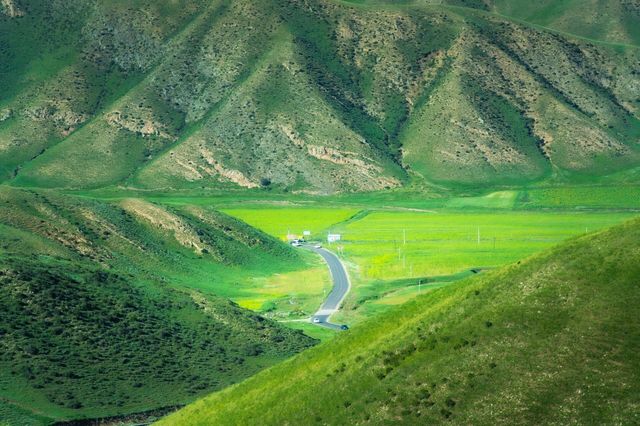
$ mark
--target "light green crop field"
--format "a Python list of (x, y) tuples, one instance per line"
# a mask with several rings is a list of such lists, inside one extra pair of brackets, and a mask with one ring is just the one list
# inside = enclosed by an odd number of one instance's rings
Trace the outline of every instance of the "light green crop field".
[(383, 279), (388, 280), (401, 278), (446, 275), (472, 268), (491, 268), (515, 261), (556, 244), (568, 238), (593, 231), (622, 222), (636, 214), (631, 212), (573, 212), (569, 213), (514, 211), (473, 212), (469, 213), (438, 211), (409, 211), (403, 210), (365, 211), (351, 220), (341, 223), (332, 223), (354, 216), (355, 210), (302, 209), (292, 208), (270, 209), (225, 210), (225, 213), (232, 215), (274, 236), (281, 236), (292, 223), (298, 229), (312, 229), (315, 235), (324, 227), (342, 235), (342, 240), (326, 247), (337, 252), (353, 265), (352, 271), (359, 280)]
[(357, 221), (352, 222), (336, 229), (342, 236), (342, 242), (333, 247), (358, 266), (356, 270), (361, 279), (391, 279), (451, 274), (472, 268), (490, 268), (513, 262), (558, 243), (568, 238), (613, 225), (631, 217), (629, 213), (566, 213), (512, 212), (479, 213), (415, 212), (390, 212), (376, 211)]
[(300, 235), (305, 231), (310, 231), (313, 237), (318, 238), (320, 233), (332, 225), (346, 220), (358, 213), (358, 209), (324, 208), (283, 208), (279, 209), (267, 208), (263, 209), (257, 208), (251, 209), (221, 209), (225, 213), (240, 219), (252, 226), (256, 227), (273, 236), (284, 240), (289, 232), (296, 235)]
[[(391, 209), (379, 210), (368, 209), (352, 210), (317, 208), (262, 208), (227, 210), (224, 211), (276, 237), (281, 237), (291, 223), (291, 229), (310, 229), (322, 240), (327, 229), (342, 235), (341, 242), (324, 246), (339, 254), (348, 267), (353, 287), (341, 310), (332, 320), (351, 324), (387, 310), (392, 306), (410, 300), (419, 294), (463, 278), (470, 269), (488, 269), (512, 263), (571, 238), (619, 223), (637, 214), (632, 211), (578, 211), (511, 210), (507, 207), (523, 197), (523, 193), (503, 191), (476, 198), (447, 200), (445, 208), (430, 210)], [(310, 284), (300, 279), (297, 289), (294, 281), (278, 286), (283, 292), (286, 287), (293, 295), (319, 289), (320, 283)], [(544, 192), (532, 191), (529, 199), (550, 205), (557, 191), (549, 190)], [(319, 300), (316, 294), (308, 294), (304, 305), (308, 312), (314, 302)], [(469, 203), (477, 210), (466, 212), (459, 211), (460, 206), (469, 207)], [(256, 290), (257, 299), (266, 297), (268, 291)], [(588, 192), (584, 191), (576, 195), (576, 199), (587, 199)], [(248, 296), (243, 306), (252, 308), (252, 296)], [(615, 199), (627, 203), (631, 202), (617, 192)], [(604, 199), (603, 194), (595, 192), (593, 202)], [(277, 310), (289, 308), (286, 303), (280, 303)], [(427, 284), (419, 287), (417, 283), (421, 279)], [(261, 300), (262, 311), (266, 305), (267, 300)], [(482, 207), (494, 207), (488, 211)]]
[(539, 208), (543, 207), (554, 208), (563, 208), (568, 205), (586, 209), (601, 208), (612, 208), (616, 209), (625, 208), (640, 208), (640, 187), (635, 185), (622, 185), (618, 186), (566, 187), (558, 188), (540, 189), (529, 191), (522, 191), (518, 193), (517, 204), (524, 208)]

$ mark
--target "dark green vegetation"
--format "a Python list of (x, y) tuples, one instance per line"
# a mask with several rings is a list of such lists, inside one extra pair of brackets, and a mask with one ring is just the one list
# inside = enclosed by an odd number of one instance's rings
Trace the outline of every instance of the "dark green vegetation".
[(638, 8), (632, 1), (582, 2), (563, 0), (524, 3), (511, 0), (386, 1), (270, 0), (263, 1), (139, 0), (135, 2), (70, 0), (65, 2), (4, 0), (0, 22), (0, 179), (21, 186), (90, 188), (116, 184), (144, 188), (248, 187), (331, 192), (384, 189), (412, 182), (421, 187), (427, 184), (490, 186), (543, 181), (576, 182), (625, 170), (639, 165), (640, 108)]
[(314, 340), (243, 309), (216, 294), (224, 294), (231, 278), (242, 281), (247, 274), (265, 274), (269, 267), (285, 270), (304, 266), (298, 254), (285, 245), (219, 212), (194, 208), (175, 210), (136, 200), (108, 203), (58, 195), (3, 188), (0, 192), (0, 396), (0, 423), (38, 424), (57, 419), (109, 416), (186, 403), (201, 395), (223, 388), (314, 344)]
[(636, 398), (640, 390), (640, 316), (637, 311), (640, 301), (640, 220), (635, 220), (603, 232), (575, 239), (543, 254), (504, 268), (435, 290), (407, 304), (374, 319), (236, 386), (204, 399), (165, 419), (161, 424), (437, 424), (448, 420), (458, 424), (628, 424), (640, 421)]

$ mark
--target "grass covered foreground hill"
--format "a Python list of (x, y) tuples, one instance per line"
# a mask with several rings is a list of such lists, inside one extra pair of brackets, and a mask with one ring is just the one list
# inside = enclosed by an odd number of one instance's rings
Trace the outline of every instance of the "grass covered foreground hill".
[(338, 337), (228, 389), (197, 402), (159, 422), (163, 425), (230, 424), (428, 424), (449, 421), (458, 424), (633, 424), (640, 421), (638, 405), (640, 361), (640, 314), (640, 220), (635, 220), (603, 232), (575, 239), (550, 251), (514, 265), (432, 291), (418, 299), (342, 334)]
[(199, 396), (235, 383), (316, 343), (313, 339), (241, 308), (217, 294), (224, 294), (232, 277), (242, 283), (245, 274), (269, 264), (284, 271), (303, 264), (293, 249), (221, 213), (196, 209), (178, 211), (137, 200), (125, 200), (108, 203), (55, 194), (1, 188), (0, 201), (0, 424), (47, 424), (55, 420), (91, 418), (126, 414), (188, 403)]
[(400, 186), (414, 179), (453, 186), (515, 184), (547, 179), (579, 180), (639, 166), (638, 139), (640, 135), (637, 33), (637, 6), (627, 0), (604, 2), (543, 1), (534, 6), (511, 0), (389, 1), (277, 0), (191, 0), (85, 1), (5, 0), (0, 8), (0, 177), (21, 186), (90, 188), (121, 183), (142, 188), (233, 187), (266, 187), (327, 193), (354, 190), (376, 190)]

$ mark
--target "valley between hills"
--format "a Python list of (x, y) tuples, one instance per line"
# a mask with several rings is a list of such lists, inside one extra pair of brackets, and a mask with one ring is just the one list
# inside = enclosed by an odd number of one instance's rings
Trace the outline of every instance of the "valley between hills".
[[(512, 0), (107, 0), (0, 0), (0, 425), (159, 425), (630, 424), (640, 423), (640, 314), (640, 6), (633, 0), (545, 0), (529, 4)], [(337, 264), (347, 276), (337, 278)]]

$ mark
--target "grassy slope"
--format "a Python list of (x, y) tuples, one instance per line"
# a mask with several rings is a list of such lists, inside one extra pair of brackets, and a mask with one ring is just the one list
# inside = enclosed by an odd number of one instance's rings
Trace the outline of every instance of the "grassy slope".
[(640, 339), (638, 317), (640, 263), (640, 221), (636, 220), (600, 233), (582, 237), (520, 263), (434, 291), (354, 329), (223, 392), (212, 395), (163, 420), (160, 424), (357, 424), (435, 423), (449, 419), (459, 424), (534, 423), (632, 424), (638, 421), (637, 399), (640, 365), (637, 349)]
[(640, 8), (637, 3), (622, 0), (602, 2), (592, 0), (588, 1), (564, 0), (547, 0), (523, 4), (512, 0), (495, 0), (490, 2), (492, 10), (506, 15), (538, 24), (557, 30), (579, 35), (586, 38), (616, 43), (640, 46), (640, 34), (636, 24), (640, 16)]
[[(0, 175), (22, 186), (89, 188), (122, 183), (146, 188), (257, 187), (266, 182), (281, 189), (323, 192), (381, 189), (405, 184), (410, 178), (440, 182), (453, 187), (462, 184), (515, 184), (548, 178), (573, 180), (594, 175), (606, 175), (638, 164), (638, 89), (635, 80), (638, 49), (586, 41), (476, 9), (483, 1), (454, 1), (450, 4), (472, 7), (451, 7), (422, 2), (335, 2), (326, 0), (214, 1), (188, 0), (136, 1), (134, 10), (117, 1), (88, 3), (76, 0), (64, 3), (35, 1), (24, 7), (25, 17), (0, 17), (0, 33), (13, 35), (1, 43), (0, 114)], [(547, 25), (548, 1), (539, 9), (499, 0), (491, 10)], [(629, 16), (616, 1), (592, 23), (587, 35), (609, 32), (611, 25)], [(558, 16), (572, 16), (576, 2), (557, 0)], [(596, 6), (590, 3), (576, 22), (586, 22)]]
[(3, 348), (0, 357), (0, 419), (14, 424), (39, 423), (46, 420), (104, 416), (134, 412), (189, 402), (198, 396), (238, 381), (313, 344), (313, 340), (241, 308), (218, 295), (251, 293), (243, 284), (249, 276), (266, 277), (276, 271), (290, 271), (307, 267), (300, 255), (283, 244), (224, 214), (198, 208), (170, 209), (131, 199), (114, 204), (59, 195), (2, 188), (0, 195), (0, 341)]

